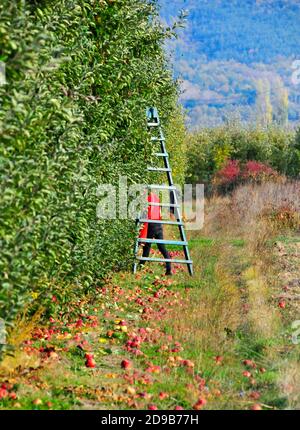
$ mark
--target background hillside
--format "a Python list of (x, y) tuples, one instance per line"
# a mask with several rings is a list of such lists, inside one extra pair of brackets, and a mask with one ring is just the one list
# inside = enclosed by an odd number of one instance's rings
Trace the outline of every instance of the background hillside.
[(264, 1), (250, 0), (237, 1), (215, 0), (176, 0), (171, 3), (161, 0), (161, 16), (169, 23), (181, 8), (189, 12), (186, 28), (181, 32), (178, 40), (169, 45), (174, 57), (175, 76), (183, 80), (182, 86), (184, 93), (181, 98), (184, 105), (189, 110), (189, 118), (191, 126), (214, 126), (225, 122), (234, 117), (246, 122), (267, 122), (271, 120), (283, 125), (288, 121), (294, 126), (300, 118), (300, 85), (293, 84), (292, 79), (294, 71), (293, 62), (300, 58), (300, 30), (299, 26), (300, 4), (299, 0), (268, 0)]

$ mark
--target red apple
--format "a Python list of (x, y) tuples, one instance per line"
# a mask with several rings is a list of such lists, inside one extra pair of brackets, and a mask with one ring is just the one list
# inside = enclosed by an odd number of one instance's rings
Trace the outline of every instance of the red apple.
[(254, 391), (250, 394), (250, 398), (256, 400), (258, 400), (260, 397), (260, 393), (258, 391)]
[(182, 365), (187, 367), (190, 368), (194, 368), (195, 365), (194, 364), (191, 360), (183, 360), (182, 363)]
[(206, 399), (202, 398), (200, 398), (195, 404), (193, 407), (194, 410), (198, 410), (202, 409), (202, 407), (206, 405), (207, 401)]
[(94, 355), (91, 353), (86, 353), (85, 356), (86, 360), (94, 359)]
[(217, 355), (214, 359), (217, 365), (220, 365), (222, 363), (223, 359), (223, 357), (218, 355), (218, 357)]
[(157, 374), (160, 373), (161, 369), (160, 366), (154, 365), (149, 366), (146, 370), (146, 372)]
[(168, 394), (164, 392), (160, 392), (159, 394), (159, 398), (162, 400), (163, 400), (169, 397), (169, 395)]
[(199, 377), (197, 380), (198, 383), (199, 381), (199, 385), (198, 387), (201, 392), (204, 388), (206, 384), (206, 380), (203, 378)]
[(123, 361), (122, 359), (121, 366), (122, 368), (126, 370), (131, 368), (132, 366), (132, 364), (129, 360), (125, 359)]
[(243, 364), (246, 366), (250, 367), (255, 368), (257, 367), (255, 363), (254, 364), (253, 360), (247, 359), (243, 361)]
[(279, 308), (284, 309), (286, 307), (286, 303), (285, 300), (281, 299), (278, 304)]
[(17, 394), (15, 392), (11, 392), (9, 395), (9, 398), (13, 400), (16, 400), (17, 398)]
[(76, 322), (76, 327), (78, 328), (83, 326), (83, 321), (84, 320), (80, 319)]
[(254, 404), (251, 408), (251, 410), (262, 410), (262, 408), (260, 404)]
[(90, 358), (86, 360), (86, 367), (90, 368), (94, 368), (96, 367), (96, 363), (94, 359), (92, 358)]
[(149, 405), (148, 407), (148, 410), (158, 410), (158, 407), (157, 406), (152, 404), (153, 405)]
[(0, 399), (4, 398), (8, 396), (8, 391), (4, 388), (0, 388)]

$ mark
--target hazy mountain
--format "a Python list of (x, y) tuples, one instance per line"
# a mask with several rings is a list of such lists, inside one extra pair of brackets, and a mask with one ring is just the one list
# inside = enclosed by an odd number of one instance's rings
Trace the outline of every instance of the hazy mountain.
[(223, 122), (233, 116), (238, 116), (244, 121), (255, 121), (265, 109), (269, 109), (269, 113), (276, 122), (285, 122), (285, 111), (288, 107), (289, 121), (294, 125), (300, 118), (300, 72), (296, 74), (300, 67), (295, 61), (300, 59), (300, 0), (176, 0), (172, 1), (160, 0), (162, 8), (161, 15), (165, 21), (171, 22), (181, 9), (188, 10), (189, 14), (186, 28), (179, 32), (179, 39), (168, 46), (173, 51), (175, 75), (183, 80), (183, 90), (182, 101), (189, 111), (191, 125), (214, 125)]

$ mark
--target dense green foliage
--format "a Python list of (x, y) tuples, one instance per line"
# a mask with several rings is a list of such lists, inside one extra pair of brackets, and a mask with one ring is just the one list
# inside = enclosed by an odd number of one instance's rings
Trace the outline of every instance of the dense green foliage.
[(185, 183), (187, 163), (187, 132), (184, 121), (184, 116), (181, 108), (177, 108), (169, 115), (169, 121), (166, 135), (167, 143), (167, 150), (170, 156), (170, 162), (172, 169), (173, 179), (174, 183), (181, 186)]
[(53, 293), (64, 296), (64, 289), (56, 285), (73, 285), (76, 294), (91, 287), (113, 269), (127, 268), (131, 262), (131, 250), (135, 230), (133, 221), (117, 220), (100, 220), (96, 218), (97, 186), (102, 183), (118, 184), (119, 175), (126, 175), (129, 183), (146, 182), (145, 168), (153, 150), (145, 130), (145, 107), (151, 105), (157, 105), (165, 121), (175, 105), (176, 89), (166, 65), (166, 58), (162, 47), (165, 39), (171, 36), (171, 30), (165, 30), (157, 18), (157, 6), (155, 1), (137, 0), (48, 0), (43, 1), (3, 0), (0, 6), (0, 60), (6, 63), (7, 85), (0, 87), (0, 119), (1, 141), (0, 153), (1, 179), (0, 271), (2, 276), (0, 295), (1, 317), (10, 322), (32, 297), (39, 295), (39, 303), (51, 302)]
[(300, 173), (300, 151), (299, 144), (295, 138), (295, 133), (278, 128), (273, 127), (266, 129), (261, 128), (253, 129), (247, 129), (237, 124), (235, 125), (220, 127), (213, 129), (203, 129), (189, 136), (188, 165), (188, 174), (189, 180), (193, 183), (203, 183), (207, 186), (206, 191), (211, 191), (211, 180), (215, 173), (223, 167), (227, 160), (238, 160), (243, 163), (250, 160), (257, 161), (267, 164), (275, 170), (282, 174), (293, 177), (298, 177)]

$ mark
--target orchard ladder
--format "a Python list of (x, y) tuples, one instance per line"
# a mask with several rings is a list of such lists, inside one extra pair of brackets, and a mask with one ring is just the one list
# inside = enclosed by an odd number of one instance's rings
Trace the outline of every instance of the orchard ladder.
[[(151, 141), (155, 144), (160, 144), (160, 151), (154, 154), (158, 159), (163, 160), (164, 167), (148, 167), (147, 170), (153, 172), (166, 173), (167, 177), (168, 185), (162, 185), (156, 184), (147, 186), (149, 190), (168, 190), (170, 194), (172, 203), (147, 203), (152, 206), (168, 207), (173, 210), (175, 221), (170, 220), (160, 220), (156, 221), (141, 217), (137, 221), (137, 225), (140, 229), (140, 225), (144, 223), (158, 223), (168, 225), (176, 226), (178, 227), (181, 240), (163, 240), (153, 239), (137, 238), (134, 251), (135, 256), (134, 273), (136, 273), (138, 267), (139, 261), (160, 262), (168, 262), (180, 264), (186, 264), (190, 275), (193, 276), (193, 262), (190, 257), (189, 249), (179, 205), (176, 186), (174, 184), (169, 159), (169, 155), (166, 148), (165, 138), (162, 129), (157, 109), (155, 108), (149, 108), (147, 111), (147, 127), (153, 136), (154, 130), (156, 135), (151, 137)], [(167, 245), (175, 245), (182, 246), (184, 251), (185, 259), (172, 259), (168, 260), (163, 258), (138, 257), (138, 251), (140, 243), (161, 243)]]

